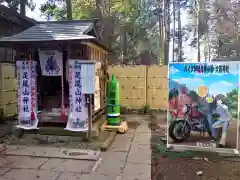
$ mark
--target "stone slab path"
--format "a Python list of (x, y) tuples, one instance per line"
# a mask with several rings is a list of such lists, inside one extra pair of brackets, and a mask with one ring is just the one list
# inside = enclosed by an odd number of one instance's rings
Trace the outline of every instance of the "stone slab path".
[(85, 150), (75, 149), (53, 148), (55, 147), (43, 147), (31, 146), (33, 147), (27, 146), (21, 146), (11, 145), (6, 147), (4, 154), (6, 155), (15, 156), (32, 156), (36, 157), (55, 158), (69, 159), (82, 160), (98, 160), (98, 159), (100, 155), (100, 151)]
[[(108, 151), (100, 154), (97, 160), (92, 159), (92, 160), (65, 159), (57, 157), (53, 158), (49, 156), (44, 157), (28, 156), (20, 156), (16, 153), (14, 156), (9, 154), (7, 155), (1, 155), (0, 160), (0, 180), (24, 180), (22, 179), (31, 180), (96, 180), (94, 179), (103, 180), (151, 180), (151, 155), (150, 142), (151, 132), (146, 121), (138, 120), (142, 122), (137, 129), (131, 129), (125, 134), (119, 134)], [(46, 148), (44, 152), (51, 154)], [(38, 150), (42, 151), (44, 150), (40, 149)]]

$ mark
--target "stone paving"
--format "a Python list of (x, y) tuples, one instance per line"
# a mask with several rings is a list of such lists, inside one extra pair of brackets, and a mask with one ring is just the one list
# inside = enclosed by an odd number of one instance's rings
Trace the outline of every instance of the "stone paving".
[(137, 129), (129, 129), (128, 133), (124, 134), (119, 134), (108, 151), (101, 154), (97, 161), (93, 160), (79, 160), (43, 157), (2, 155), (0, 158), (0, 180), (96, 180), (94, 179), (103, 180), (151, 180), (151, 156), (150, 141), (151, 133), (147, 123), (143, 121)]

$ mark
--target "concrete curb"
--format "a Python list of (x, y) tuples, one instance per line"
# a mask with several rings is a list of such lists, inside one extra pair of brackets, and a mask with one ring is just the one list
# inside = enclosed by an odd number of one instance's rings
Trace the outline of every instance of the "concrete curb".
[(107, 151), (110, 145), (111, 145), (115, 138), (117, 133), (113, 131), (114, 132), (109, 132), (109, 136), (108, 137), (100, 146), (100, 150), (103, 151)]
[(52, 147), (48, 147), (28, 146), (19, 146), (12, 145), (8, 146), (4, 153), (4, 155), (11, 156), (26, 156), (31, 157), (50, 158), (68, 159), (81, 160), (96, 161), (100, 156), (101, 151), (96, 151), (80, 149), (57, 148)]
[(5, 151), (7, 148), (5, 144), (0, 144), (0, 153)]

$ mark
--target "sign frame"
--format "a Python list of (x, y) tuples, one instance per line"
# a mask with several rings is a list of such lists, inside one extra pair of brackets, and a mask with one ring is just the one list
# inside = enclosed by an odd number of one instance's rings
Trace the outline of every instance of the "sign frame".
[[(236, 147), (234, 148), (212, 148), (197, 146), (189, 145), (177, 144), (173, 144), (169, 139), (169, 131), (167, 134), (167, 148), (172, 149), (176, 151), (189, 150), (208, 151), (231, 154), (239, 154), (239, 141), (238, 143), (239, 137), (239, 132), (237, 129), (236, 134)], [(238, 95), (239, 97), (239, 92), (240, 76), (239, 72), (240, 70), (240, 66), (238, 62), (224, 61), (222, 62), (172, 62), (168, 64), (168, 81), (170, 81), (170, 67), (175, 64), (183, 65), (184, 64), (188, 64), (192, 65), (197, 64), (213, 64), (217, 66), (217, 65), (226, 64), (237, 65), (238, 67), (238, 69), (236, 70), (238, 78), (238, 82), (236, 82), (238, 85)], [(237, 120), (236, 118), (237, 123), (236, 124), (238, 129), (240, 124), (239, 119), (239, 107), (237, 107)], [(168, 121), (167, 122), (167, 132), (170, 123), (169, 122), (169, 117), (168, 117), (170, 113), (169, 108), (169, 106), (168, 105), (167, 112), (168, 110), (167, 117)], [(170, 86), (169, 84), (169, 88), (170, 90)]]

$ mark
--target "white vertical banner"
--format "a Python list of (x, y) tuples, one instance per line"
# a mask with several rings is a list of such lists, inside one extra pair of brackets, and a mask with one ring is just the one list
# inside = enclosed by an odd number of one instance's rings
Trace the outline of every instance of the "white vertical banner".
[(63, 60), (62, 53), (56, 50), (40, 50), (39, 52), (39, 56), (41, 68), (42, 75), (45, 76), (61, 76), (63, 73)]
[(87, 131), (88, 129), (88, 108), (85, 96), (82, 92), (82, 78), (81, 74), (82, 69), (81, 65), (80, 60), (69, 60), (69, 68), (68, 72), (69, 80), (69, 103), (70, 105), (68, 119), (67, 125), (65, 129), (71, 131)]
[[(37, 96), (36, 75), (37, 77), (36, 70), (36, 62), (32, 60), (32, 65), (30, 70), (30, 61), (17, 61), (16, 64), (17, 70), (18, 90), (18, 111), (19, 115), (18, 117), (19, 123), (16, 127), (28, 130), (33, 129), (37, 129), (38, 124), (37, 109)], [(33, 109), (35, 117), (32, 121), (30, 117), (31, 115), (31, 111), (33, 105)]]

